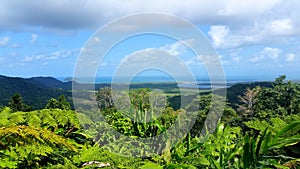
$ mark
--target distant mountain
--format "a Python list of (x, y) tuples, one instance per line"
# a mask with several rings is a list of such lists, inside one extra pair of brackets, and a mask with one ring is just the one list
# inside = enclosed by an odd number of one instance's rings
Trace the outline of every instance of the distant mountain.
[(63, 82), (59, 80), (52, 77), (31, 77), (33, 78), (29, 78), (28, 81), (41, 87), (49, 88), (53, 89), (57, 89), (59, 88), (69, 90), (71, 90), (72, 86), (72, 83), (70, 82)]
[(10, 98), (16, 93), (20, 93), (25, 103), (33, 107), (33, 109), (39, 109), (44, 107), (49, 99), (54, 98), (58, 98), (62, 93), (71, 100), (71, 90), (72, 86), (71, 82), (62, 82), (54, 78), (50, 77), (37, 77), (29, 78), (9, 77), (0, 75), (0, 106), (4, 106), (8, 103)]
[[(52, 98), (58, 98), (62, 94), (64, 94), (72, 106), (72, 82), (63, 82), (59, 80), (52, 77), (35, 77), (29, 78), (9, 77), (0, 75), (0, 106), (6, 106), (11, 98), (15, 93), (20, 93), (25, 103), (29, 105), (34, 109), (39, 109), (44, 108), (47, 102)], [(239, 103), (238, 95), (243, 95), (247, 87), (252, 88), (256, 86), (267, 87), (272, 87), (272, 82), (251, 82), (249, 83), (239, 83), (226, 88), (227, 92), (227, 100), (232, 107), (236, 108), (236, 104)], [(178, 87), (176, 83), (137, 83), (129, 85), (131, 89), (138, 88), (157, 88), (165, 90), (170, 90)], [(177, 96), (169, 98), (169, 101), (175, 104), (172, 107), (176, 108), (177, 104), (180, 103), (180, 97)], [(109, 87), (111, 85), (108, 83), (100, 83), (95, 85), (96, 90), (105, 86)], [(226, 89), (218, 89), (214, 92), (217, 94)], [(80, 84), (84, 89), (86, 85), (90, 86), (90, 84)], [(207, 94), (210, 92), (202, 92), (202, 94)]]

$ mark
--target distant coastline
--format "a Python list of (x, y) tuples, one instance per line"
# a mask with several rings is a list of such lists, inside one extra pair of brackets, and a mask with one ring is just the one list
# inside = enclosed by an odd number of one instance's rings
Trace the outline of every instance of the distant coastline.
[(244, 80), (236, 79), (232, 79), (224, 81), (216, 81), (212, 82), (208, 79), (199, 78), (195, 78), (195, 81), (190, 80), (185, 78), (180, 78), (178, 82), (174, 79), (172, 77), (166, 76), (139, 76), (132, 79), (126, 77), (113, 79), (112, 77), (107, 77), (85, 78), (74, 78), (76, 79), (69, 77), (57, 77), (58, 80), (66, 82), (67, 81), (71, 81), (73, 80), (79, 83), (88, 83), (103, 84), (120, 83), (130, 83), (134, 84), (153, 83), (151, 84), (160, 83), (174, 83), (178, 84), (178, 87), (186, 88), (211, 89), (222, 88), (226, 88), (230, 87), (235, 84), (257, 82), (256, 80), (248, 79)]

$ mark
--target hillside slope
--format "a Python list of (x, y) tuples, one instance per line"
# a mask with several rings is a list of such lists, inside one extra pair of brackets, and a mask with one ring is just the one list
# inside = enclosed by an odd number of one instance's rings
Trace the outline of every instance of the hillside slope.
[(62, 93), (68, 97), (72, 96), (71, 95), (71, 83), (65, 83), (51, 77), (44, 77), (28, 78), (8, 77), (0, 75), (0, 106), (4, 106), (8, 103), (10, 98), (16, 93), (20, 93), (23, 98), (24, 102), (29, 105), (34, 109), (39, 109), (44, 107), (49, 99), (54, 98), (58, 98)]

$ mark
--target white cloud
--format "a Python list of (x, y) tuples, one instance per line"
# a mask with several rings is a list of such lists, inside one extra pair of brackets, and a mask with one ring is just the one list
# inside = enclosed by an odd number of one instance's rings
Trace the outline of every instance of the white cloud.
[(237, 48), (245, 45), (249, 45), (257, 43), (262, 39), (259, 32), (251, 33), (254, 32), (250, 30), (249, 29), (247, 33), (243, 32), (232, 32), (228, 27), (221, 25), (217, 25), (219, 26), (211, 26), (211, 27), (208, 33), (212, 41), (215, 48), (223, 49), (228, 48)]
[(23, 47), (19, 44), (15, 43), (10, 46), (13, 48), (19, 48)]
[(224, 3), (224, 5), (217, 13), (222, 16), (249, 16), (253, 15), (253, 16), (262, 14), (269, 10), (281, 0), (268, 0), (260, 1), (260, 2), (255, 0), (251, 1), (245, 1), (241, 2), (240, 0), (226, 0)]
[(27, 56), (21, 61), (26, 62), (40, 61), (55, 60), (70, 57), (70, 56), (74, 56), (78, 54), (79, 52), (79, 50), (78, 49), (74, 49), (72, 50), (64, 50), (49, 52), (44, 52), (41, 54), (33, 55), (31, 56)]
[(193, 48), (195, 44), (194, 45), (195, 40), (193, 39), (186, 39), (188, 40), (184, 40), (176, 41), (176, 42), (171, 44), (167, 44), (164, 46), (159, 47), (158, 49), (163, 50), (171, 54), (172, 55), (176, 56), (180, 56), (186, 53), (189, 48)]
[(274, 60), (273, 61), (277, 59), (282, 51), (281, 49), (277, 48), (266, 47), (260, 52), (259, 56), (258, 56), (251, 58), (250, 59), (251, 62), (258, 62), (263, 60), (267, 58), (268, 59)]
[(10, 39), (10, 38), (6, 36), (7, 37), (0, 37), (0, 47), (3, 47), (7, 45)]
[(295, 59), (295, 54), (290, 53), (286, 55), (286, 60), (285, 58), (286, 62), (293, 62)]
[(95, 43), (97, 43), (101, 41), (99, 37), (93, 37), (92, 41)]
[(241, 48), (237, 48), (235, 49), (231, 49), (230, 52), (230, 56), (233, 62), (239, 62), (240, 60), (240, 54), (242, 50)]
[(31, 44), (35, 44), (39, 36), (36, 34), (32, 34), (30, 42)]
[[(213, 42), (216, 48), (233, 48), (246, 46), (251, 45), (271, 44), (278, 42), (291, 42), (291, 40), (300, 36), (300, 30), (296, 28), (300, 27), (300, 11), (295, 7), (300, 5), (300, 1), (292, 0), (287, 2), (285, 1), (281, 1), (267, 2), (271, 5), (262, 7), (258, 5), (252, 9), (253, 13), (258, 15), (251, 17), (249, 15), (243, 15), (243, 11), (231, 9), (233, 7), (228, 7), (228, 9), (224, 11), (224, 15), (241, 15), (242, 20), (237, 22), (233, 22), (228, 19), (224, 18), (224, 23), (220, 22), (219, 24), (212, 24), (209, 33), (209, 35)], [(242, 3), (238, 3), (238, 6), (242, 9), (240, 10), (245, 10), (241, 4)], [(254, 3), (260, 4), (260, 2), (250, 1)], [(229, 0), (227, 4), (234, 1)]]
[(227, 64), (229, 61), (224, 59), (224, 56), (222, 55), (215, 56), (205, 55), (199, 55), (197, 56), (196, 56), (185, 62), (186, 65), (193, 66), (198, 66), (202, 65), (200, 66), (207, 65), (215, 65), (219, 63), (223, 64)]
[(171, 54), (172, 55), (176, 56), (180, 56), (181, 54), (185, 53), (187, 48), (183, 43), (184, 42), (178, 41), (172, 44), (168, 44), (165, 46), (158, 48), (161, 50), (163, 50)]
[(266, 48), (265, 47), (261, 53), (262, 56), (265, 57), (269, 58), (274, 60), (275, 58), (276, 60), (281, 52), (281, 50), (277, 48), (273, 48), (267, 47)]
[(97, 28), (102, 24), (116, 18), (143, 12), (155, 12), (172, 14), (189, 20), (196, 24), (233, 24), (238, 25), (242, 22), (251, 22), (262, 15), (268, 12), (281, 1), (279, 0), (257, 0), (247, 1), (229, 0), (225, 1), (221, 0), (188, 0), (174, 3), (174, 0), (158, 0), (148, 1), (132, 0), (125, 3), (121, 0), (101, 0), (97, 1), (91, 0), (76, 0), (72, 1), (68, 0), (61, 0), (54, 3), (52, 0), (46, 0), (42, 1), (36, 0), (32, 0), (29, 2), (21, 2), (17, 0), (2, 0), (0, 7), (0, 21), (1, 19), (0, 29), (22, 29), (23, 26), (38, 26), (44, 29), (61, 30), (76, 30), (84, 28)]
[(216, 56), (204, 55), (199, 55), (197, 57), (196, 55), (196, 60), (197, 62), (195, 63), (202, 64), (208, 65), (209, 64), (215, 65), (217, 63), (225, 64), (229, 62), (228, 61), (223, 59), (225, 58), (221, 55)]
[(229, 29), (227, 27), (223, 26), (212, 26), (209, 32), (208, 33), (212, 39), (213, 43), (214, 43), (215, 47), (219, 48), (222, 47), (226, 40), (229, 32)]
[(109, 65), (108, 62), (101, 62), (100, 67), (105, 67)]
[(29, 62), (33, 61), (35, 57), (33, 56), (27, 56), (22, 60), (25, 62)]
[(287, 34), (292, 33), (293, 29), (293, 24), (291, 20), (291, 19), (288, 18), (288, 19), (275, 20), (271, 22), (271, 27), (275, 34)]
[[(125, 16), (143, 12), (155, 12), (172, 14), (186, 19), (196, 25), (211, 25), (211, 29), (209, 34), (216, 48), (234, 48), (247, 45), (273, 43), (275, 39), (277, 41), (300, 36), (300, 30), (296, 28), (300, 27), (300, 12), (299, 8), (300, 4), (300, 0), (291, 0), (287, 1), (279, 0), (254, 0), (250, 1), (230, 0), (188, 0), (174, 3), (174, 0), (158, 0), (148, 1), (132, 0), (125, 3), (121, 0), (101, 0), (97, 1), (89, 0), (76, 0), (72, 1), (68, 0), (63, 0), (55, 2), (48, 0), (41, 1), (39, 0), (33, 0), (29, 2), (21, 2), (17, 0), (2, 0), (0, 7), (0, 31), (28, 31), (28, 29), (36, 30), (37, 27), (45, 31), (51, 31), (58, 34), (67, 33), (73, 33), (83, 30), (94, 30), (114, 19)], [(147, 24), (147, 20), (140, 18), (139, 25), (122, 25), (116, 30), (120, 31), (133, 30), (142, 25)], [(163, 17), (157, 21), (163, 21)]]
[(249, 61), (254, 62), (258, 62), (262, 60), (264, 58), (261, 56), (257, 56), (249, 59), (251, 60)]

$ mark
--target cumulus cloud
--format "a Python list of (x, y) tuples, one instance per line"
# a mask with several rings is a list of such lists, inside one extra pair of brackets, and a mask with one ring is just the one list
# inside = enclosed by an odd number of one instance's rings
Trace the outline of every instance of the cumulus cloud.
[[(5, 31), (20, 30), (27, 31), (29, 29), (38, 27), (45, 31), (51, 31), (55, 33), (62, 33), (77, 32), (86, 29), (94, 30), (106, 23), (117, 18), (142, 12), (154, 12), (167, 13), (184, 18), (196, 25), (212, 25), (209, 34), (216, 48), (234, 48), (246, 45), (259, 44), (271, 42), (300, 35), (300, 30), (296, 28), (300, 27), (300, 10), (297, 9), (300, 5), (300, 1), (296, 0), (282, 1), (284, 0), (254, 0), (250, 1), (228, 0), (187, 0), (180, 3), (176, 3), (172, 0), (158, 0), (148, 1), (132, 0), (125, 3), (121, 0), (101, 0), (97, 1), (91, 0), (62, 0), (55, 2), (48, 0), (41, 1), (39, 0), (32, 0), (29, 2), (14, 0), (3, 0), (0, 5), (0, 30)], [(124, 25), (115, 29), (118, 31), (137, 29), (138, 25)], [(138, 22), (142, 25), (147, 24), (147, 20), (142, 19)]]
[(232, 31), (226, 26), (220, 25), (216, 26), (211, 26), (211, 27), (208, 33), (212, 41), (215, 48), (225, 49), (226, 48), (237, 48), (242, 46), (255, 44), (260, 42), (263, 38), (263, 37), (259, 31), (253, 30), (249, 30), (244, 32), (242, 31), (238, 32)]
[(287, 19), (282, 19), (271, 21), (270, 26), (270, 32), (271, 30), (273, 34), (280, 35), (285, 35), (292, 34), (294, 31), (293, 21), (289, 18), (285, 18)]
[(3, 47), (7, 45), (10, 39), (10, 38), (6, 36), (7, 37), (0, 37), (0, 47)]
[(36, 34), (32, 34), (30, 42), (31, 44), (35, 44), (38, 38), (38, 35)]
[[(210, 38), (216, 48), (235, 48), (250, 45), (265, 44), (277, 42), (287, 41), (291, 41), (295, 37), (300, 35), (299, 29), (297, 29), (300, 25), (299, 19), (300, 15), (300, 11), (295, 7), (300, 5), (300, 1), (292, 0), (288, 1), (274, 1), (274, 3), (270, 3), (270, 6), (263, 8), (257, 12), (255, 7), (251, 10), (258, 15), (248, 18), (244, 18), (247, 22), (240, 21), (240, 22), (230, 22), (217, 24), (212, 24), (209, 33)], [(224, 15), (235, 14), (242, 14), (242, 12), (233, 11), (230, 7), (229, 9), (225, 10)], [(259, 2), (252, 1), (252, 2), (260, 4)], [(240, 5), (241, 9), (244, 8)], [(235, 24), (239, 23), (239, 25)]]
[(172, 44), (168, 44), (165, 46), (158, 48), (161, 50), (163, 50), (171, 54), (171, 55), (178, 56), (186, 52), (187, 48), (181, 41), (178, 41)]
[(164, 46), (159, 47), (158, 49), (165, 51), (171, 54), (172, 55), (181, 57), (180, 56), (186, 53), (189, 49), (190, 48), (192, 49), (194, 47), (195, 43), (195, 39), (186, 39), (188, 40), (184, 40), (176, 41), (176, 42), (171, 44), (167, 44)]
[(252, 58), (249, 60), (252, 62), (258, 62), (264, 60), (265, 58), (273, 60), (276, 60), (279, 56), (282, 51), (281, 49), (277, 48), (265, 47), (260, 53), (260, 55)]
[(225, 26), (212, 26), (209, 32), (208, 33), (212, 39), (213, 43), (214, 43), (215, 47), (220, 48), (225, 44), (227, 44), (226, 41), (228, 37), (229, 31), (229, 29)]
[(259, 24), (255, 26), (251, 27), (247, 27), (232, 31), (229, 27), (222, 25), (215, 25), (210, 27), (208, 34), (213, 43), (214, 47), (219, 49), (234, 48), (238, 48), (243, 46), (259, 44), (271, 43), (275, 41), (281, 41), (287, 38), (291, 35), (297, 35), (298, 32), (295, 28), (294, 24), (291, 19), (283, 19), (279, 20), (274, 20), (263, 24)]
[(286, 60), (285, 58), (286, 62), (293, 62), (295, 59), (295, 54), (290, 53), (286, 55)]
[(275, 58), (276, 60), (281, 52), (281, 50), (277, 48), (273, 48), (267, 47), (266, 48), (265, 47), (261, 53), (261, 54), (263, 57), (267, 57), (274, 60)]

